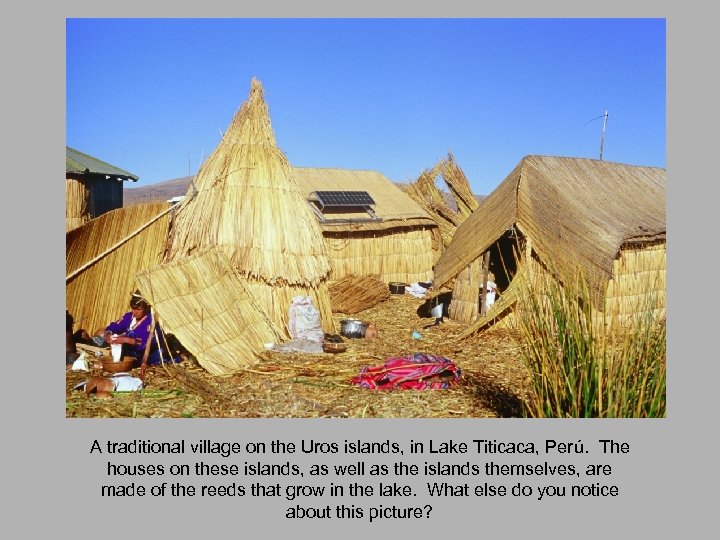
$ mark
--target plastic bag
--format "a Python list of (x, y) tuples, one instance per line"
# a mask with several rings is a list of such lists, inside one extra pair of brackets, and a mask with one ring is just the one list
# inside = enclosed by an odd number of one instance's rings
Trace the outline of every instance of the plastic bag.
[(319, 311), (313, 304), (312, 298), (308, 296), (295, 296), (289, 309), (289, 328), (290, 336), (294, 339), (305, 339), (321, 343), (324, 338), (324, 334), (321, 323), (321, 319)]

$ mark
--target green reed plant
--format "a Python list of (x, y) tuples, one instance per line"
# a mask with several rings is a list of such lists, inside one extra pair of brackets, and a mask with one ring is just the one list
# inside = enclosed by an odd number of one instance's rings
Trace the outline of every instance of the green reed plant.
[(648, 295), (648, 309), (621, 328), (615, 327), (610, 331), (598, 311), (592, 308), (591, 294), (581, 275), (561, 283), (551, 278), (543, 279), (541, 285), (528, 286), (524, 292), (517, 319), (523, 359), (531, 374), (533, 398), (525, 404), (525, 415), (533, 417), (595, 417), (665, 417), (666, 411), (666, 323), (653, 315), (652, 304), (658, 300)]

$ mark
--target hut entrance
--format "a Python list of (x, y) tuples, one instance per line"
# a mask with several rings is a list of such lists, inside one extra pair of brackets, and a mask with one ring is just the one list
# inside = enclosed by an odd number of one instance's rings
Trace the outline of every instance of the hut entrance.
[(510, 228), (490, 247), (489, 270), (494, 278), (498, 290), (501, 294), (509, 285), (517, 271), (517, 258), (522, 256), (525, 240), (521, 232), (514, 228)]

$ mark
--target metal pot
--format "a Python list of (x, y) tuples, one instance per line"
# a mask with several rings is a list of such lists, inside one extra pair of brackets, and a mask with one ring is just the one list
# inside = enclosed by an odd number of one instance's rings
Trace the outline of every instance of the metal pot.
[(361, 320), (353, 319), (340, 320), (341, 326), (340, 334), (346, 337), (351, 338), (360, 338), (364, 337), (365, 331), (368, 325)]

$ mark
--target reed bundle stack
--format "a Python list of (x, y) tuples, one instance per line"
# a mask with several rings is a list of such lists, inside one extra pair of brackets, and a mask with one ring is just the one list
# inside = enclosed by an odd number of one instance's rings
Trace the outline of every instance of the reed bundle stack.
[[(438, 226), (441, 234), (443, 251), (449, 244), (459, 225), (469, 217), (479, 204), (471, 190), (466, 176), (450, 152), (446, 159), (441, 160), (433, 167), (424, 171), (416, 181), (408, 186), (406, 190), (409, 195), (428, 212)], [(476, 292), (482, 284), (483, 268), (479, 259), (461, 271), (452, 285), (454, 291), (453, 300), (450, 304), (448, 315), (455, 320), (468, 322), (477, 318), (479, 311)], [(438, 178), (444, 182), (448, 189), (445, 193), (441, 192), (436, 183)], [(456, 208), (450, 208), (450, 200)]]
[(333, 312), (338, 313), (353, 314), (373, 307), (390, 296), (389, 286), (378, 275), (370, 276), (355, 276), (351, 275), (346, 277), (339, 281), (332, 284), (329, 289), (332, 305)]
[(466, 176), (455, 160), (453, 155), (449, 153), (447, 158), (439, 163), (439, 170), (441, 178), (444, 180), (453, 198), (463, 222), (480, 205), (471, 190)]
[[(467, 322), (476, 319), (479, 314), (479, 307), (476, 293), (486, 280), (487, 276), (484, 272), (483, 262), (479, 257), (458, 274), (453, 285), (453, 300), (450, 304), (448, 315), (455, 320)], [(469, 183), (463, 171), (457, 164), (453, 155), (449, 153), (447, 158), (438, 164), (441, 178), (444, 180), (455, 203), (458, 208), (456, 218), (460, 223), (466, 220), (479, 205), (470, 188)]]
[[(416, 181), (406, 186), (405, 190), (409, 196), (423, 208), (437, 224), (441, 234), (444, 248), (449, 244), (458, 226), (478, 207), (479, 203), (472, 193), (466, 176), (450, 152), (447, 157), (439, 162), (433, 167), (422, 172)], [(442, 192), (435, 183), (438, 179), (442, 180), (448, 188), (448, 192)]]
[(169, 224), (168, 204), (164, 202), (139, 205), (114, 210), (90, 221), (66, 234), (66, 306), (79, 326), (91, 333), (119, 317), (128, 310), (130, 295), (137, 287), (135, 275), (138, 271), (156, 265), (162, 260), (167, 240)]
[(450, 208), (447, 201), (435, 183), (438, 174), (439, 164), (434, 167), (423, 171), (415, 182), (405, 187), (406, 193), (418, 204), (426, 211), (437, 225), (440, 233), (443, 248), (449, 244), (456, 229), (463, 220), (456, 210)]
[(326, 332), (333, 329), (330, 303), (327, 288), (330, 265), (320, 229), (300, 190), (286, 158), (276, 144), (261, 83), (253, 78), (249, 98), (238, 110), (219, 144), (200, 169), (188, 191), (188, 197), (180, 204), (172, 227), (166, 262), (178, 261), (211, 246), (223, 251), (241, 277), (246, 280), (245, 286), (276, 325), (281, 328), (287, 328), (288, 310), (294, 295), (306, 295), (312, 297), (321, 314)]

